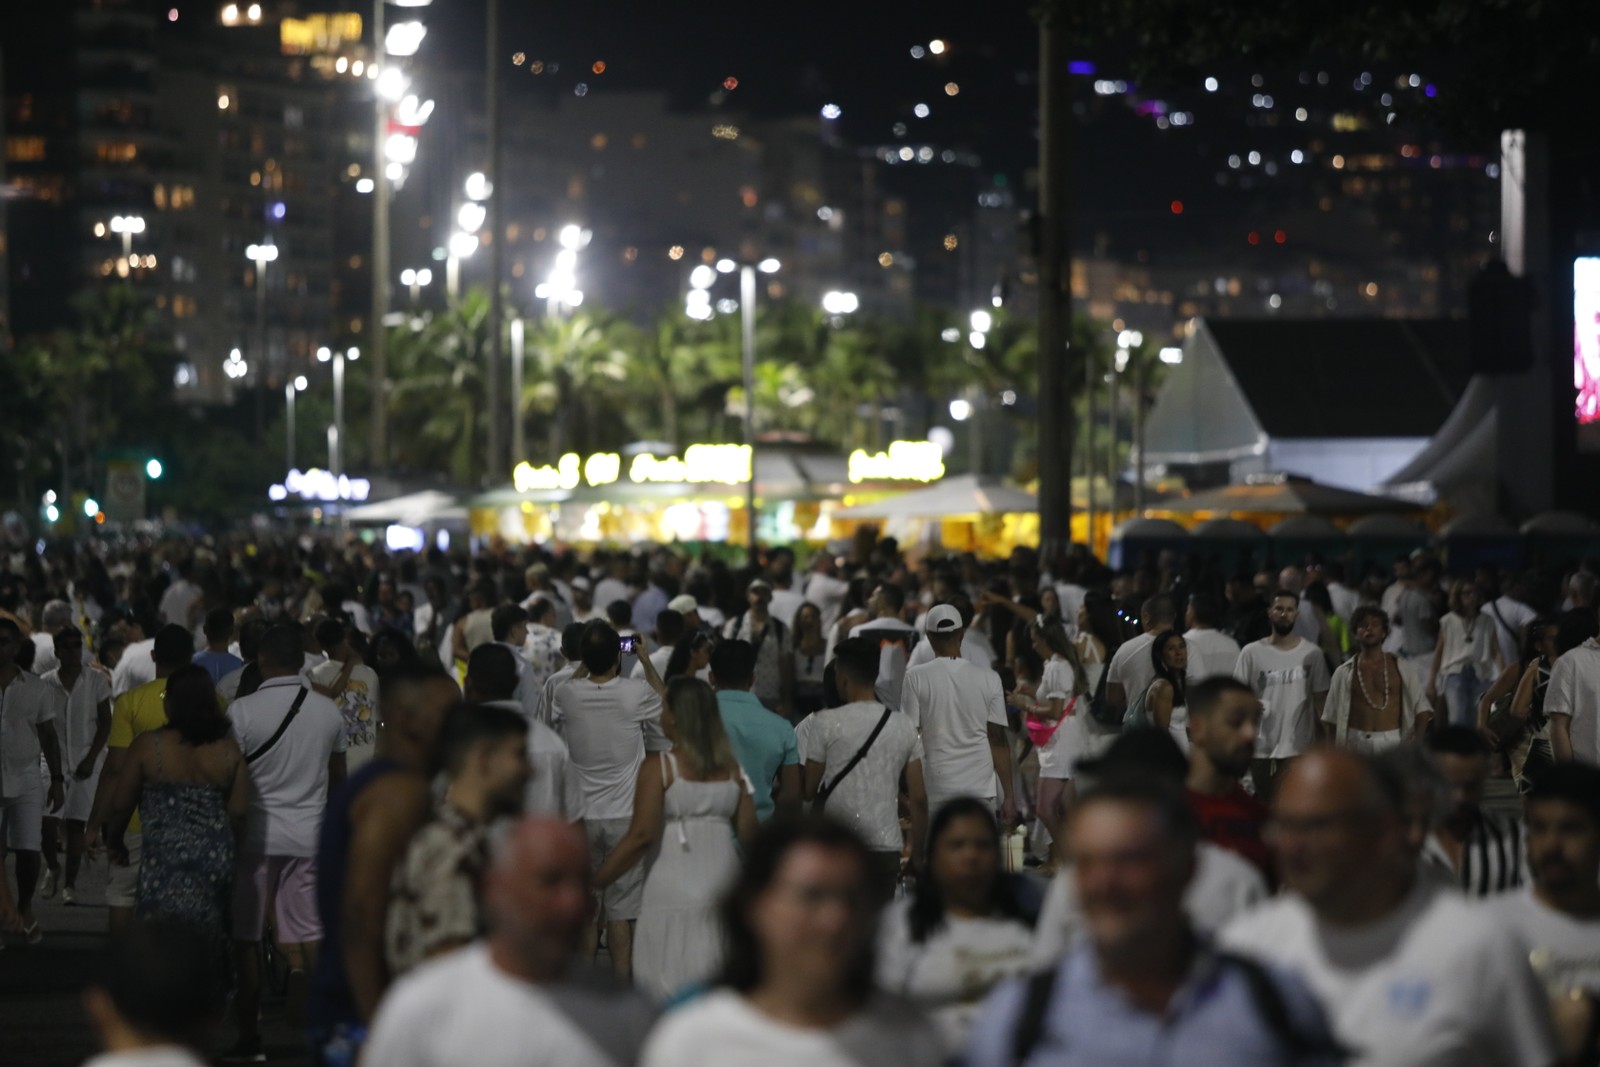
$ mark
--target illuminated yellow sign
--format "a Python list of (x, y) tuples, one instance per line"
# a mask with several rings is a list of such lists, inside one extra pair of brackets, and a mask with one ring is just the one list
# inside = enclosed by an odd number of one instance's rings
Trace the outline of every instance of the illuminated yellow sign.
[(924, 441), (896, 441), (889, 445), (887, 452), (870, 454), (864, 450), (855, 450), (848, 458), (848, 478), (853, 483), (873, 481), (914, 481), (928, 483), (940, 479), (945, 473), (942, 449), (937, 443)]
[(614, 484), (620, 475), (621, 459), (619, 455), (611, 453), (592, 454), (584, 463), (584, 476), (587, 484), (593, 487)]
[(285, 18), (280, 24), (280, 44), (282, 53), (288, 55), (338, 52), (344, 44), (358, 44), (362, 36), (362, 19), (358, 13), (333, 13), (329, 14), (312, 14), (303, 19)]
[[(646, 454), (633, 457), (627, 468), (628, 481), (635, 484), (743, 484), (751, 479), (750, 447), (743, 445), (694, 445), (682, 455), (662, 458)], [(564, 490), (575, 489), (581, 480), (592, 488), (610, 485), (620, 481), (623, 468), (621, 455), (613, 453), (599, 453), (583, 458), (574, 453), (563, 455), (555, 466), (534, 467), (524, 460), (513, 469), (513, 483), (518, 492)]]
[(570, 453), (563, 456), (556, 467), (546, 466), (535, 468), (525, 461), (518, 464), (513, 472), (513, 484), (518, 492), (541, 490), (574, 489), (578, 484), (579, 478), (580, 456)]

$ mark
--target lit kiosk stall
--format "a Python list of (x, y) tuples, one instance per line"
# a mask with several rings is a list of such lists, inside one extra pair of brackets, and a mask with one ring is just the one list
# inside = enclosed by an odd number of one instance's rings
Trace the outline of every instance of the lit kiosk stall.
[(499, 538), (511, 543), (600, 543), (675, 542), (743, 545), (748, 540), (747, 493), (754, 472), (758, 539), (765, 545), (827, 540), (833, 533), (834, 512), (843, 507), (929, 484), (944, 475), (939, 446), (925, 442), (896, 442), (880, 453), (857, 452), (849, 456), (808, 442), (761, 442), (755, 448), (753, 472), (749, 445), (697, 444), (669, 456), (638, 446), (620, 453), (568, 454), (543, 466), (524, 461), (514, 469), (512, 485), (484, 494), (470, 503), (474, 537)]

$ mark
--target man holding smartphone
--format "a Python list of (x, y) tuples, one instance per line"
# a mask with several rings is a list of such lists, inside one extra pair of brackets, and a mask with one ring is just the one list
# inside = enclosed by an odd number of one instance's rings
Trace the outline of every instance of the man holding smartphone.
[[(608, 623), (589, 622), (580, 641), (580, 662), (572, 679), (554, 692), (556, 719), (561, 722), (582, 801), (575, 817), (583, 820), (589, 840), (591, 865), (597, 869), (626, 834), (632, 818), (636, 777), (647, 752), (664, 751), (670, 747), (659, 723), (663, 682), (650, 660), (643, 635), (620, 636)], [(632, 923), (638, 917), (645, 867), (640, 864), (602, 892), (600, 920), (606, 923), (609, 953), (618, 976), (631, 977)], [(635, 642), (634, 652), (645, 671), (644, 679), (624, 678), (619, 670), (625, 642)], [(599, 927), (592, 930), (588, 947), (592, 956)]]

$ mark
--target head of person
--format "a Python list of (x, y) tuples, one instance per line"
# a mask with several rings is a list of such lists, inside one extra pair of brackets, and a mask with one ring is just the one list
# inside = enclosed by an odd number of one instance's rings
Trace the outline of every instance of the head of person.
[(314, 629), (317, 643), (331, 659), (342, 660), (348, 651), (349, 634), (345, 624), (337, 619), (325, 618), (317, 623)]
[(259, 657), (261, 638), (273, 625), (258, 615), (243, 622), (239, 628), (240, 657), (247, 663), (254, 663)]
[(1174, 629), (1167, 629), (1157, 634), (1150, 645), (1150, 654), (1156, 677), (1167, 681), (1173, 688), (1174, 707), (1183, 705), (1185, 694), (1185, 680), (1188, 661), (1188, 648), (1183, 636)]
[(204, 668), (191, 663), (180, 667), (167, 677), (163, 699), (168, 727), (175, 731), (184, 742), (196, 746), (215, 742), (227, 734), (231, 724), (218, 705), (217, 695), (210, 673)]
[(808, 601), (803, 603), (796, 612), (794, 618), (794, 633), (797, 640), (804, 640), (808, 638), (821, 638), (823, 633), (821, 609)]
[(574, 604), (580, 611), (589, 611), (593, 605), (593, 585), (590, 579), (581, 575), (573, 578), (570, 583)]
[(1548, 664), (1558, 658), (1559, 626), (1556, 620), (1547, 616), (1539, 616), (1527, 625), (1524, 633), (1520, 662), (1525, 666), (1540, 660)]
[(1481, 805), (1491, 766), (1491, 753), (1487, 741), (1477, 730), (1461, 725), (1452, 724), (1436, 728), (1428, 734), (1426, 744), (1441, 772), (1450, 785), (1452, 800), (1452, 816), (1459, 819), (1473, 816)]
[(615, 630), (629, 627), (632, 617), (632, 607), (629, 601), (620, 599), (611, 602), (606, 606), (605, 611), (606, 618)]
[(372, 667), (382, 676), (402, 665), (415, 665), (420, 663), (420, 657), (411, 640), (398, 630), (391, 627), (385, 627), (372, 637), (369, 648)]
[(475, 704), (493, 701), (506, 701), (514, 699), (519, 680), (515, 653), (503, 644), (489, 643), (478, 647), (469, 654), (463, 690), (466, 700)]
[(298, 674), (304, 665), (305, 659), (304, 645), (300, 628), (292, 624), (282, 623), (272, 626), (261, 636), (257, 662), (263, 678), (283, 677)]
[(1030, 627), (1031, 646), (1043, 661), (1054, 657), (1076, 659), (1074, 646), (1061, 620), (1052, 616), (1042, 614), (1035, 617)]
[(1176, 607), (1173, 598), (1162, 593), (1143, 600), (1140, 609), (1140, 624), (1144, 633), (1155, 634), (1173, 628), (1176, 622)]
[(587, 623), (579, 622), (574, 622), (564, 627), (561, 634), (561, 651), (564, 658), (568, 663), (577, 663), (581, 655), (582, 639)]
[(1091, 634), (1105, 646), (1107, 659), (1121, 643), (1123, 630), (1112, 598), (1104, 590), (1094, 589), (1087, 592), (1079, 611), (1077, 622), (1080, 632)]
[(686, 632), (685, 617), (677, 611), (669, 608), (658, 613), (655, 620), (656, 630), (656, 644), (661, 647), (674, 647)]
[(1284, 887), (1302, 896), (1322, 920), (1338, 923), (1366, 922), (1373, 918), (1373, 902), (1390, 897), (1414, 876), (1415, 853), (1409, 829), (1405, 783), (1389, 764), (1347, 750), (1319, 748), (1295, 760), (1276, 785), (1270, 835)]
[(587, 669), (591, 677), (601, 677), (616, 669), (620, 662), (620, 635), (612, 626), (597, 620), (587, 624), (581, 639), (579, 659)]
[(1240, 779), (1249, 772), (1254, 757), (1262, 712), (1260, 702), (1250, 687), (1228, 675), (1218, 675), (1194, 683), (1186, 692), (1191, 759), (1203, 759), (1224, 776)]
[(677, 641), (662, 677), (666, 682), (681, 676), (696, 676), (709, 665), (716, 639), (704, 631), (696, 630), (684, 635)]
[(1299, 593), (1280, 586), (1273, 592), (1269, 601), (1268, 612), (1269, 622), (1275, 635), (1281, 637), (1286, 636), (1294, 631), (1300, 609), (1300, 598)]
[(1404, 797), (1407, 843), (1413, 857), (1420, 857), (1430, 836), (1439, 825), (1451, 818), (1454, 808), (1454, 792), (1432, 752), (1424, 744), (1408, 742), (1384, 750), (1374, 758), (1398, 782)]
[(1326, 616), (1334, 614), (1331, 595), (1326, 584), (1319, 580), (1308, 581), (1303, 591), (1303, 599), (1317, 608)]
[(886, 581), (877, 584), (873, 589), (868, 602), (868, 610), (876, 617), (899, 617), (905, 605), (905, 593), (902, 587), (894, 582)]
[(218, 980), (215, 949), (209, 939), (189, 925), (165, 918), (137, 918), (108, 948), (83, 994), (86, 1013), (104, 1046), (111, 1049), (174, 1045), (193, 1050), (206, 1048), (212, 1028), (225, 1010), (224, 986)]
[(1185, 624), (1187, 629), (1214, 629), (1221, 625), (1222, 617), (1222, 608), (1217, 598), (1209, 594), (1198, 593), (1190, 597), (1185, 614)]
[(1600, 879), (1600, 768), (1580, 762), (1562, 762), (1534, 777), (1524, 798), (1528, 861), (1535, 885), (1553, 901), (1568, 899), (1590, 900)]
[(1304, 591), (1306, 582), (1305, 570), (1296, 565), (1291, 565), (1282, 568), (1277, 577), (1278, 588), (1288, 591), (1297, 597)]
[(739, 767), (722, 721), (715, 693), (707, 683), (691, 676), (681, 676), (668, 681), (661, 709), (661, 727), (673, 744), (673, 752), (698, 776), (703, 778), (716, 773), (734, 771)]
[(385, 676), (379, 690), (379, 707), (381, 724), (380, 745), (402, 746), (413, 760), (420, 760), (428, 772), (436, 769), (438, 761), (438, 738), (449, 712), (461, 699), (461, 692), (451, 677), (438, 667), (424, 663), (413, 666), (398, 667)]
[(1188, 929), (1182, 899), (1195, 873), (1198, 826), (1179, 784), (1166, 775), (1138, 771), (1128, 768), (1100, 777), (1076, 799), (1067, 814), (1066, 850), (1086, 927), (1100, 959), (1134, 964), (1170, 947)]
[(858, 637), (839, 642), (831, 665), (836, 688), (841, 702), (876, 701), (875, 690), (881, 660), (880, 651), (876, 643), (865, 637)]
[(225, 608), (216, 608), (207, 612), (203, 622), (203, 632), (208, 644), (225, 644), (231, 641), (234, 633), (234, 620), (232, 612)]
[(485, 879), (483, 901), (492, 944), (512, 961), (524, 979), (549, 982), (559, 979), (578, 957), (595, 909), (587, 841), (583, 832), (564, 820), (544, 815), (523, 819), (500, 839)]
[(1098, 757), (1079, 760), (1075, 765), (1084, 784), (1091, 785), (1103, 778), (1127, 774), (1155, 776), (1181, 787), (1188, 774), (1188, 759), (1169, 731), (1153, 727), (1143, 727), (1124, 732)]
[(186, 627), (175, 624), (166, 624), (156, 631), (151, 655), (159, 674), (165, 675), (191, 662), (195, 653), (193, 636)]
[(69, 624), (54, 631), (52, 639), (53, 650), (63, 670), (71, 672), (81, 668), (84, 643), (83, 633), (76, 627)]
[(721, 906), (727, 951), (719, 983), (743, 994), (759, 988), (781, 967), (789, 981), (822, 995), (842, 992), (851, 1000), (864, 1004), (873, 989), (875, 912), (867, 848), (851, 830), (826, 818), (808, 816), (767, 822), (746, 851), (740, 875)]
[(772, 586), (767, 579), (758, 577), (748, 584), (746, 592), (746, 601), (747, 609), (759, 613), (766, 612), (770, 607), (773, 590)]
[[(695, 595), (686, 593), (672, 598), (667, 605), (668, 609), (677, 614), (681, 617), (683, 626), (686, 631), (698, 630), (703, 626), (703, 620), (699, 613), (699, 601)], [(659, 629), (660, 624), (658, 618), (658, 638), (662, 643), (666, 643)]]
[(1053, 587), (1047, 587), (1039, 593), (1039, 605), (1043, 615), (1059, 617), (1062, 609), (1059, 595)]
[(520, 646), (526, 643), (529, 617), (528, 612), (519, 605), (507, 604), (495, 608), (492, 612), (490, 618), (493, 639), (497, 642)]
[(483, 579), (474, 583), (469, 590), (469, 604), (472, 610), (486, 610), (492, 607), (499, 598), (498, 591), (493, 581), (487, 579)]
[(483, 797), (491, 818), (520, 813), (527, 784), (532, 776), (527, 749), (528, 721), (518, 710), (491, 704), (455, 707), (447, 716), (442, 735), (442, 751), (445, 771), (452, 783), (466, 786)]
[(717, 690), (748, 690), (753, 686), (757, 654), (754, 646), (748, 641), (735, 639), (719, 641), (712, 650), (709, 662), (713, 684)]
[(526, 610), (526, 624), (550, 627), (554, 627), (558, 619), (558, 614), (554, 599), (548, 596), (540, 596), (534, 598)]
[(912, 942), (923, 943), (944, 924), (947, 909), (953, 905), (993, 917), (1005, 917), (1026, 921), (1010, 880), (1003, 873), (1000, 829), (987, 803), (974, 798), (956, 798), (935, 812), (928, 831), (928, 861), (919, 877), (908, 919)]
[(548, 566), (541, 562), (537, 562), (524, 569), (524, 580), (527, 587), (531, 590), (540, 590), (550, 588), (550, 571)]
[(966, 626), (958, 608), (951, 604), (939, 604), (928, 610), (925, 622), (926, 635), (935, 652), (942, 657), (959, 655)]
[(1455, 582), (1451, 587), (1449, 599), (1449, 610), (1460, 616), (1469, 618), (1477, 615), (1485, 602), (1483, 589), (1474, 582), (1465, 579)]
[(1570, 598), (1575, 607), (1594, 609), (1595, 604), (1597, 580), (1595, 575), (1585, 570), (1579, 570), (1572, 575), (1567, 584), (1567, 591)]
[(67, 601), (59, 599), (52, 599), (46, 603), (41, 611), (40, 622), (40, 629), (47, 634), (53, 634), (61, 628), (70, 624), (72, 619), (71, 606)]
[(1353, 611), (1348, 624), (1359, 648), (1364, 649), (1377, 649), (1382, 647), (1390, 632), (1390, 622), (1388, 614), (1380, 606), (1373, 604), (1362, 604)]

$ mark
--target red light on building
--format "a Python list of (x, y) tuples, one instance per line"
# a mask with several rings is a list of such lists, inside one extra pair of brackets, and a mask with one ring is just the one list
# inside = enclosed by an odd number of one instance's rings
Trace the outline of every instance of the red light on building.
[(1173, 200), (1170, 205), (1171, 214), (1180, 215), (1184, 212), (1184, 206), (1182, 200)]
[(1280, 229), (1275, 232), (1274, 236), (1274, 240), (1276, 243), (1281, 245), (1286, 243), (1287, 237), (1286, 232)]
[(1248, 235), (1247, 239), (1249, 244), (1254, 245), (1258, 245), (1260, 242), (1260, 234), (1255, 231), (1251, 231)]

